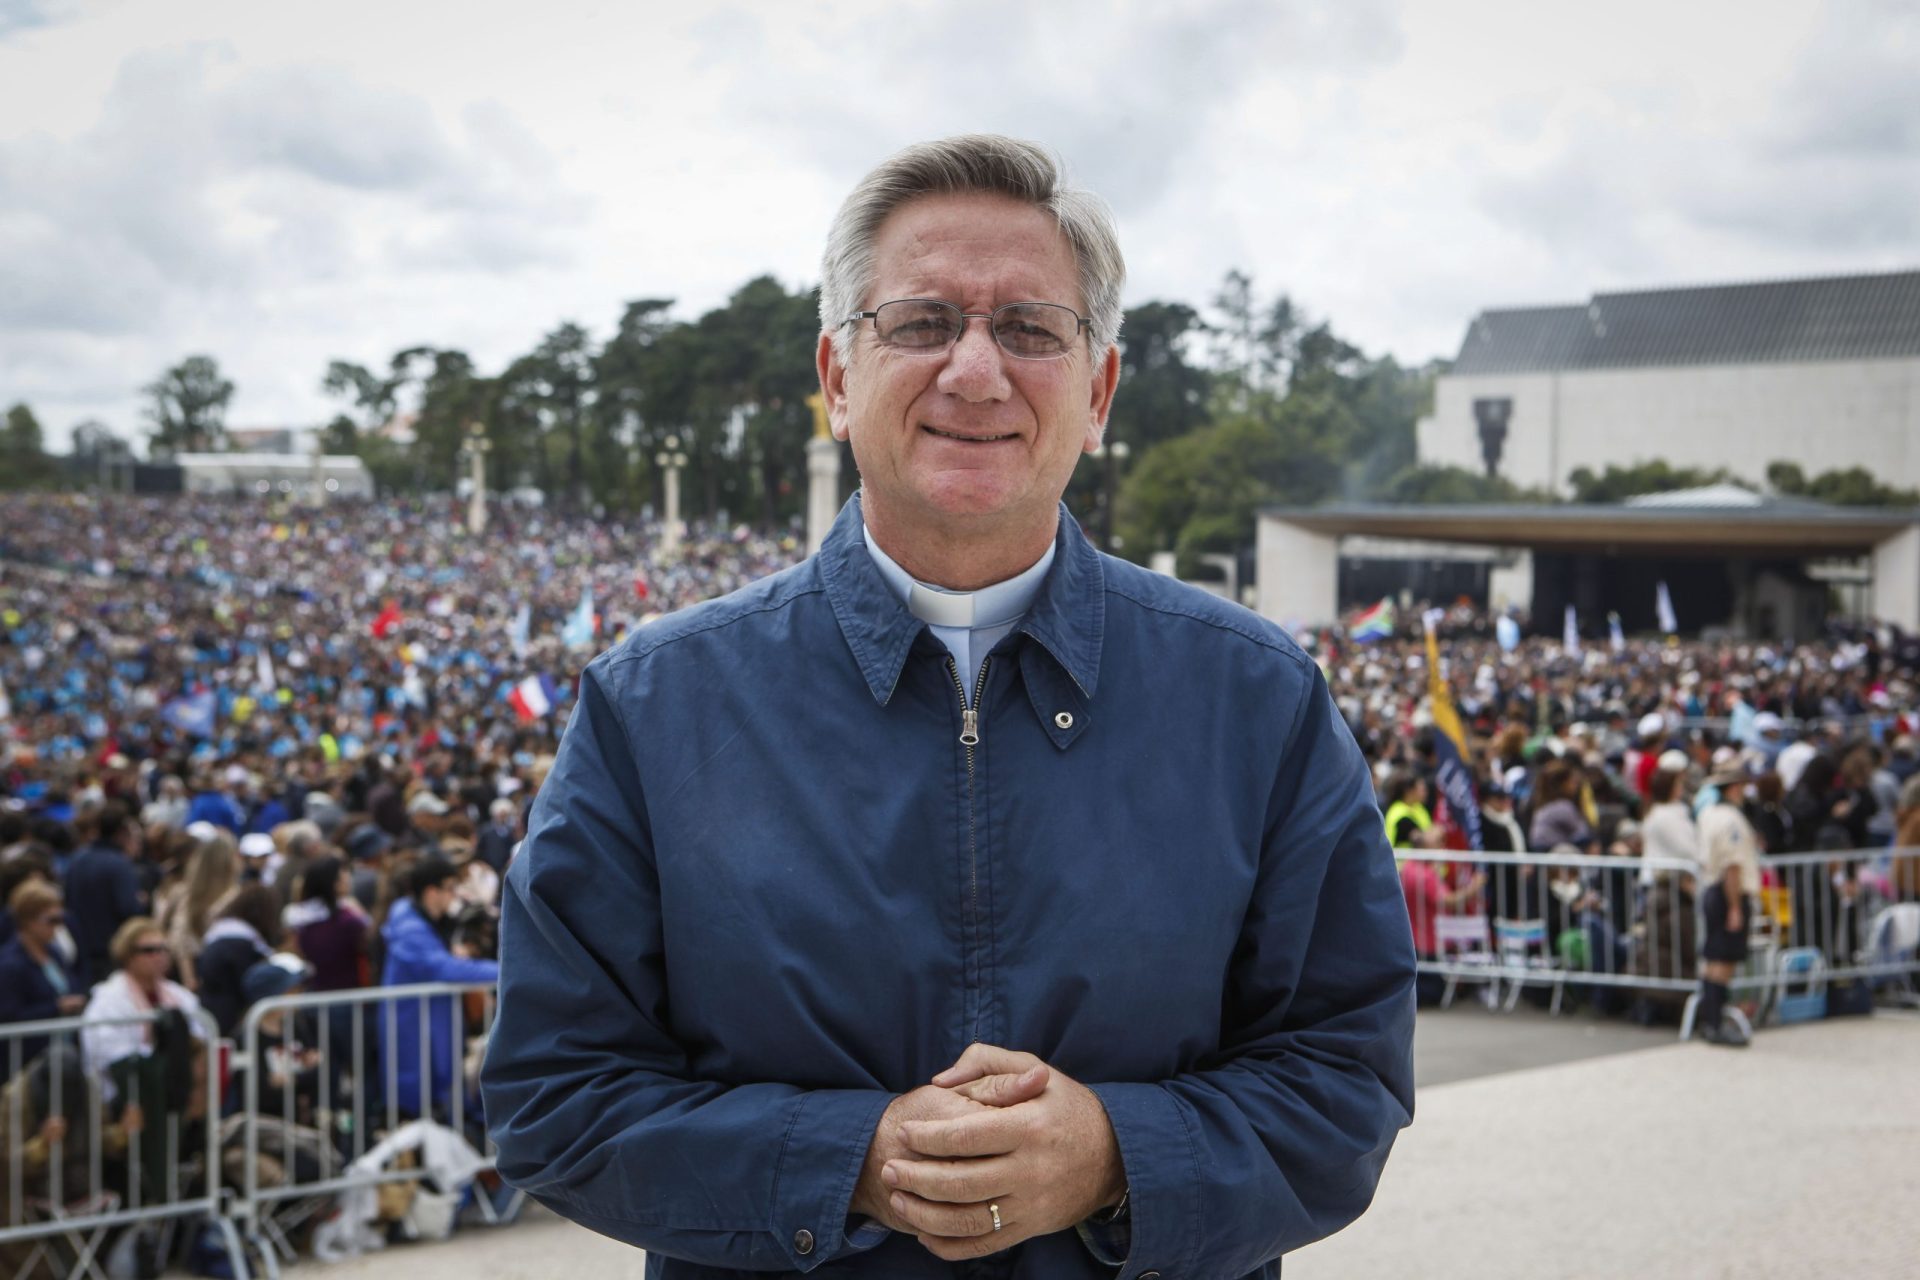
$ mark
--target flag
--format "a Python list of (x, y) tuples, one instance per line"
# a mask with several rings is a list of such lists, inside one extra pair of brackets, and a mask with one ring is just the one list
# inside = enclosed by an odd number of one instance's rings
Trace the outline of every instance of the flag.
[(1495, 627), (1497, 640), (1502, 650), (1509, 653), (1515, 651), (1521, 644), (1521, 632), (1518, 622), (1509, 615), (1503, 615), (1496, 619)]
[(264, 692), (270, 692), (277, 688), (278, 683), (275, 670), (267, 649), (263, 646), (256, 654), (256, 672), (255, 689)]
[(389, 599), (381, 612), (371, 623), (371, 634), (376, 638), (384, 639), (401, 623), (402, 617), (396, 601)]
[(1360, 641), (1389, 638), (1393, 633), (1395, 625), (1394, 607), (1390, 598), (1383, 598), (1379, 603), (1355, 616), (1348, 628), (1350, 639)]
[(208, 738), (213, 737), (216, 708), (215, 694), (210, 690), (203, 689), (192, 694), (177, 697), (168, 702), (163, 709), (163, 718), (176, 728), (195, 737)]
[(1581, 651), (1575, 606), (1569, 603), (1565, 609), (1565, 615), (1563, 633), (1563, 647), (1568, 653), (1576, 654)]
[(4, 680), (0, 680), (0, 722), (8, 721), (11, 717), (12, 711)]
[(529, 602), (523, 602), (515, 616), (510, 629), (510, 640), (516, 658), (523, 658), (530, 642), (531, 607)]
[(1678, 632), (1677, 620), (1667, 583), (1662, 580), (1657, 583), (1656, 600), (1656, 611), (1659, 627), (1664, 634), (1672, 635)]
[(1435, 744), (1438, 766), (1435, 779), (1435, 788), (1451, 821), (1464, 834), (1469, 850), (1482, 850), (1481, 818), (1474, 790), (1466, 736), (1442, 671), (1434, 625), (1438, 610), (1425, 616), (1425, 634), (1430, 702), (1436, 735)]
[(521, 719), (530, 721), (542, 718), (549, 714), (558, 700), (558, 689), (550, 677), (542, 674), (526, 677), (512, 689), (508, 699)]
[(1620, 618), (1617, 612), (1610, 611), (1608, 615), (1609, 625), (1610, 644), (1613, 652), (1619, 653), (1625, 650), (1626, 644)]
[(563, 643), (571, 648), (590, 647), (595, 635), (594, 599), (591, 584), (584, 587), (579, 603), (563, 626), (561, 636)]
[(637, 600), (644, 602), (650, 597), (650, 587), (643, 569), (637, 568), (634, 573), (633, 584), (633, 589)]

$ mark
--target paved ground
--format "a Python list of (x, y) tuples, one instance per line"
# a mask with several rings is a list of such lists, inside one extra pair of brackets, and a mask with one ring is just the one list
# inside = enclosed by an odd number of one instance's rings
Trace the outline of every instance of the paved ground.
[[(1400, 1140), (1372, 1211), (1350, 1230), (1288, 1259), (1287, 1280), (1514, 1280), (1844, 1276), (1849, 1279), (1920, 1276), (1920, 1091), (1912, 1083), (1920, 1057), (1920, 1018), (1896, 1014), (1768, 1032), (1746, 1053), (1675, 1043), (1672, 1032), (1532, 1014), (1497, 1015), (1469, 1006), (1421, 1017), (1416, 1063), (1420, 1081), (1417, 1122)], [(292, 1273), (310, 1280), (451, 1280), (483, 1275), (492, 1280), (627, 1280), (640, 1274), (640, 1254), (535, 1211), (509, 1230), (466, 1232), (443, 1244), (404, 1248), (329, 1268), (306, 1264)]]

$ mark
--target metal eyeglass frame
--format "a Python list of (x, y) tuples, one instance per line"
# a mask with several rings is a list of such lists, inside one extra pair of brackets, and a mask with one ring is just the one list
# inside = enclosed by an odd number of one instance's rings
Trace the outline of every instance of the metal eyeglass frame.
[(1054, 307), (1073, 315), (1077, 322), (1074, 338), (1091, 328), (1091, 318), (1079, 314), (1064, 304), (1027, 301), (1006, 303), (986, 313), (968, 313), (944, 299), (915, 297), (890, 300), (871, 310), (857, 311), (846, 318), (842, 324), (855, 324), (864, 319), (873, 319), (878, 334), (877, 318), (881, 309), (896, 303), (917, 302), (935, 304), (952, 309), (961, 319), (961, 326), (950, 342), (939, 348), (917, 349), (886, 344), (888, 349), (902, 354), (930, 356), (944, 354), (954, 349), (965, 336), (967, 321), (976, 318), (989, 320), (988, 331), (997, 347), (1012, 358), (1040, 362), (1063, 359), (1071, 353), (1071, 342), (1054, 355), (1028, 355), (1011, 350), (1000, 338), (992, 322), (994, 317), (1010, 308), (1026, 306), (1043, 306)]

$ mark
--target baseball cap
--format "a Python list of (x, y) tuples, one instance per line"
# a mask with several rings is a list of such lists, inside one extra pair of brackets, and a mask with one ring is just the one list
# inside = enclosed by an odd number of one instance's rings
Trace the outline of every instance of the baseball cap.
[(1666, 732), (1666, 723), (1664, 718), (1659, 712), (1651, 712), (1642, 717), (1637, 726), (1637, 736), (1644, 738), (1659, 735)]
[(239, 851), (244, 857), (254, 858), (271, 856), (277, 851), (272, 836), (265, 833), (256, 832), (243, 835), (239, 842)]
[(1685, 753), (1676, 749), (1670, 749), (1661, 753), (1656, 762), (1657, 767), (1662, 770), (1673, 772), (1685, 772), (1689, 767), (1691, 762)]

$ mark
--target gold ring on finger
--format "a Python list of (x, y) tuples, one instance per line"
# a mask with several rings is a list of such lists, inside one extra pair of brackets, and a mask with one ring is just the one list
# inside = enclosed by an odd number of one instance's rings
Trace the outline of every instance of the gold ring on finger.
[(992, 1230), (996, 1232), (1000, 1231), (1003, 1225), (999, 1208), (996, 1202), (988, 1206), (990, 1216), (992, 1223)]

